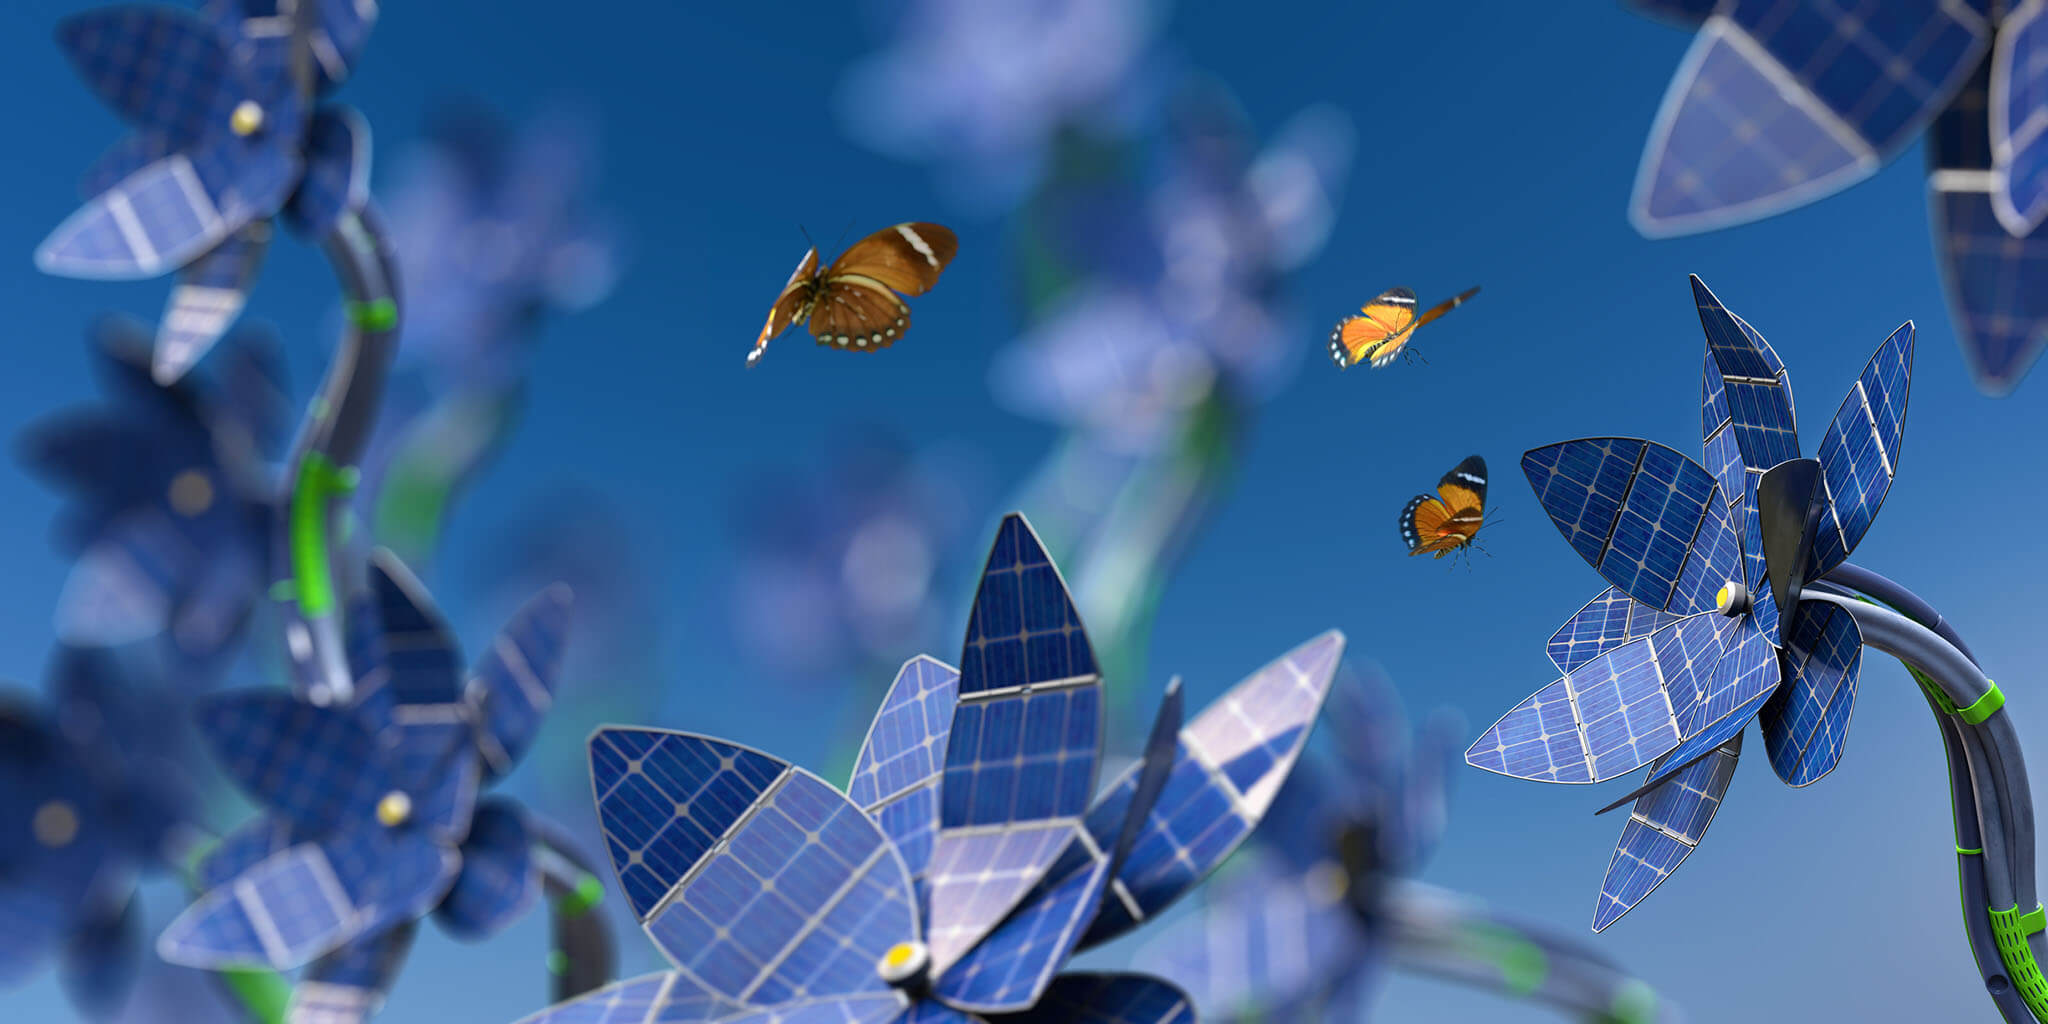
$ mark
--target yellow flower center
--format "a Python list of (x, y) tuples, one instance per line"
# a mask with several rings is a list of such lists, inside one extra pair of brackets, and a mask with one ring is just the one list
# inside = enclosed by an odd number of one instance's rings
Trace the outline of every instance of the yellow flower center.
[(171, 482), (168, 496), (173, 509), (181, 515), (190, 518), (202, 514), (211, 506), (214, 497), (212, 485), (204, 472), (194, 469), (188, 469), (176, 475)]
[(74, 841), (79, 829), (79, 820), (76, 812), (69, 803), (61, 800), (54, 800), (41, 805), (35, 812), (32, 821), (32, 831), (38, 842), (49, 848), (62, 848)]
[(405, 823), (410, 818), (412, 811), (412, 802), (409, 796), (403, 792), (394, 791), (385, 795), (378, 803), (376, 813), (379, 822), (389, 828), (394, 828)]
[(235, 134), (245, 137), (253, 135), (262, 128), (265, 118), (265, 112), (261, 105), (252, 100), (244, 100), (237, 104), (231, 115), (230, 125)]

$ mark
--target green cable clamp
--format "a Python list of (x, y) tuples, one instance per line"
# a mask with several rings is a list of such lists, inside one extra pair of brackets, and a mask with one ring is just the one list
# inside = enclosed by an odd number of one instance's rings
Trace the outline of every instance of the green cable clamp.
[(396, 327), (398, 322), (398, 311), (396, 302), (389, 298), (381, 298), (367, 302), (351, 302), (346, 305), (346, 315), (350, 322), (361, 329), (375, 331), (388, 331)]
[(1987, 679), (1989, 691), (1967, 707), (1958, 708), (1955, 713), (1965, 722), (1972, 725), (1980, 724), (2003, 707), (2005, 703), (2005, 697), (1996, 684)]
[(2021, 914), (2017, 906), (1988, 913), (2000, 955), (2010, 979), (2037, 1019), (2048, 1020), (2048, 983), (2038, 965), (2027, 942), (2027, 936), (2048, 929), (2048, 915), (2039, 904), (2029, 913)]
[(329, 501), (353, 492), (361, 476), (355, 468), (338, 469), (325, 454), (315, 449), (307, 453), (293, 487), (289, 511), (291, 578), (287, 589), (283, 580), (272, 588), (271, 595), (276, 600), (296, 599), (301, 614), (309, 618), (322, 618), (334, 612), (336, 601), (327, 534)]
[(573, 917), (581, 915), (599, 904), (603, 900), (604, 890), (602, 882), (594, 875), (583, 874), (574, 888), (565, 893), (556, 901), (556, 912), (563, 917)]
[(547, 968), (551, 974), (558, 976), (565, 974), (569, 968), (569, 957), (563, 950), (555, 949), (548, 953), (546, 964)]
[(1509, 928), (1488, 924), (1481, 924), (1473, 926), (1474, 938), (1481, 957), (1491, 961), (1499, 971), (1503, 982), (1514, 995), (1525, 996), (1539, 989), (1549, 974), (1548, 958), (1542, 948)]
[(1617, 988), (1606, 1013), (1599, 1018), (1599, 1024), (1652, 1024), (1656, 1019), (1659, 1000), (1651, 986), (1639, 979), (1628, 979)]

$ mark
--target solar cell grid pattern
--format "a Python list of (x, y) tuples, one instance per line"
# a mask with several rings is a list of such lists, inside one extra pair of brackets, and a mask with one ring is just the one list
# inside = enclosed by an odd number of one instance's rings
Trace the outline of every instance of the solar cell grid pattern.
[[(1120, 898), (1108, 900), (1086, 936), (1088, 945), (1104, 941), (1164, 909), (1222, 863), (1264, 815), (1295, 762), (1325, 698), (1345, 643), (1342, 634), (1332, 630), (1307, 642), (1246, 678), (1206, 708), (1180, 733), (1173, 768), (1116, 878)], [(1127, 818), (1143, 765), (1134, 765), (1099, 799), (1088, 815), (1088, 828), (1098, 846), (1114, 848)], [(1135, 918), (1125, 899), (1136, 905)]]
[(1078, 816), (1085, 811), (1093, 791), (1100, 746), (1100, 687), (1093, 683), (977, 701), (961, 701), (954, 711), (940, 792), (941, 824), (949, 829)]
[(2000, 21), (1997, 40), (1998, 64), (2003, 70), (2004, 109), (1998, 111), (2005, 186), (2013, 209), (2029, 231), (2039, 227), (2044, 211), (2048, 211), (2048, 19), (2044, 19), (2044, 5), (2038, 0), (2024, 0)]
[(1964, 3), (1900, 4), (1876, 0), (1737, 0), (1707, 22), (1674, 83), (1659, 123), (1665, 134), (1652, 138), (1638, 197), (1640, 214), (1652, 223), (1699, 228), (1760, 216), (1816, 197), (1861, 177), (1905, 143), (1937, 112), (1977, 63), (1991, 32), (1981, 9)]
[(1787, 674), (1782, 687), (1763, 710), (1760, 721), (1771, 765), (1783, 781), (1794, 786), (1808, 785), (1830, 772), (1839, 762), (1854, 703), (1856, 682), (1860, 668), (1861, 635), (1850, 616), (1830, 604), (1810, 603), (1802, 606), (1793, 631), (1786, 638), (1783, 661)]
[(467, 836), (461, 844), (461, 869), (452, 886), (434, 911), (444, 928), (462, 939), (486, 939), (525, 912), (539, 892), (540, 880), (532, 859), (533, 838), (516, 803), (502, 798), (490, 798), (478, 804)]
[(643, 923), (683, 877), (755, 803), (788, 766), (766, 755), (693, 736), (643, 730), (603, 729), (589, 743), (594, 792), (606, 842), (624, 894)]
[(942, 758), (950, 731), (959, 675), (953, 669), (925, 655), (905, 664), (876, 717), (857, 760), (848, 796), (871, 815), (895, 844), (917, 889), (919, 907), (927, 906), (925, 876), (938, 823), (938, 788)]
[(1879, 347), (1841, 405), (1822, 440), (1819, 457), (1825, 475), (1832, 515), (1823, 516), (1814, 547), (1816, 577), (1845, 561), (1868, 530), (1889, 489), (1899, 458), (1909, 388), (1914, 336), (1910, 322), (1897, 330)]
[(1103, 898), (1109, 867), (1107, 857), (1095, 850), (1078, 868), (1053, 885), (1041, 889), (1001, 925), (955, 961), (938, 980), (934, 991), (954, 1006), (985, 1012), (1009, 1012), (1033, 1006), (1073, 949)]
[[(1566, 442), (1532, 450), (1523, 457), (1523, 468), (1539, 501), (1571, 545), (1610, 582), (1646, 605), (1683, 614), (1712, 608), (1718, 567), (1710, 559), (1727, 558), (1734, 550), (1724, 512), (1714, 499), (1714, 480), (1704, 469), (1668, 447), (1634, 439), (1606, 438)], [(1697, 546), (1702, 564), (1688, 572), (1686, 564)]]
[(551, 587), (525, 604), (497, 636), (489, 650), (478, 660), (466, 689), (466, 699), (483, 726), (476, 737), (484, 765), (493, 779), (507, 772), (532, 743), (552, 703), (567, 632), (571, 597), (566, 587)]
[(1136, 974), (1090, 974), (1076, 973), (1059, 976), (1038, 1005), (1012, 1019), (1015, 1024), (1195, 1024), (1196, 1010), (1175, 986), (1158, 979)]
[(1568, 672), (1628, 641), (1644, 637), (1682, 617), (1634, 601), (1618, 588), (1610, 587), (1591, 600), (1561, 626), (1547, 643), (1547, 653), (1560, 671)]
[(371, 735), (346, 709), (315, 706), (281, 693), (255, 692), (223, 695), (200, 702), (199, 726), (225, 772), (269, 809), (314, 829), (329, 826), (348, 815), (363, 813), (396, 784), (384, 769)]
[(2048, 345), (2048, 292), (2025, 284), (2048, 276), (2048, 226), (2021, 238), (2013, 238), (1999, 223), (1986, 191), (1934, 191), (1930, 198), (1938, 250), (1943, 260), (1950, 306), (1973, 374), (1982, 388), (1996, 396), (2009, 393)]
[(230, 64), (222, 38), (203, 19), (171, 7), (134, 5), (88, 11), (66, 18), (58, 25), (58, 41), (84, 80), (100, 98), (132, 125), (156, 131), (174, 145), (189, 142), (226, 123), (228, 112), (240, 97), (222, 98)]
[(917, 926), (908, 882), (886, 839), (864, 813), (816, 777), (791, 769), (764, 793), (748, 814), (726, 833), (724, 846), (700, 864), (646, 921), (648, 934), (679, 966), (712, 991), (738, 1001), (770, 1006), (807, 998), (887, 990), (874, 966), (891, 945), (916, 938)]
[(942, 973), (975, 944), (994, 930), (1046, 875), (1069, 845), (1079, 840), (1080, 829), (1075, 821), (1065, 819), (968, 830), (942, 831), (935, 844), (927, 880), (930, 889), (928, 942), (934, 972)]
[(1726, 695), (1717, 694), (1715, 671), (1721, 657), (1722, 634), (1732, 621), (1716, 613), (1704, 613), (1679, 620), (1644, 639), (1627, 643), (1577, 668), (1524, 701), (1486, 731), (1468, 750), (1467, 761), (1475, 766), (1515, 777), (1554, 782), (1598, 782), (1630, 772), (1677, 746), (1690, 730), (1703, 726), (1705, 709)]
[(583, 996), (524, 1018), (519, 1024), (654, 1024), (660, 1022), (721, 1020), (742, 1010), (739, 1006), (718, 998), (697, 986), (679, 972), (663, 971), (613, 983)]
[(978, 589), (962, 653), (960, 693), (967, 697), (990, 690), (1094, 678), (1098, 671), (1078, 616), (1054, 565), (1021, 517), (1011, 515), (1001, 525)]
[(1739, 736), (1638, 799), (1605, 874), (1592, 925), (1596, 931), (1604, 929), (1636, 905), (1668, 877), (1699, 843), (1719, 806), (1733, 776), (1740, 749)]

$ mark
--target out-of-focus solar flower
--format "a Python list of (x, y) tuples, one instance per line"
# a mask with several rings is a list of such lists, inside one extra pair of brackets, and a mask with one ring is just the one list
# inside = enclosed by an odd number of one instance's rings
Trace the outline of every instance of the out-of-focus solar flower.
[(1072, 194), (1040, 196), (1049, 224), (1040, 243), (1041, 257), (1064, 268), (1070, 284), (1026, 335), (996, 358), (990, 383), (998, 399), (1017, 412), (1100, 434), (1111, 447), (1143, 453), (1170, 440), (1179, 421), (1216, 391), (1239, 403), (1255, 404), (1274, 389), (1298, 363), (1301, 351), (1279, 299), (1283, 276), (1318, 253), (1327, 240), (1350, 164), (1354, 133), (1347, 116), (1328, 108), (1310, 108), (1289, 121), (1263, 151), (1254, 152), (1242, 115), (1221, 88), (1203, 85), (1185, 91), (1169, 116), (1159, 178), (1149, 189), (1082, 179)]
[(53, 663), (48, 704), (10, 697), (0, 709), (0, 984), (25, 980), (49, 955), (57, 955), (63, 986), (77, 1010), (93, 1020), (106, 1020), (122, 1010), (145, 959), (135, 885), (139, 874), (171, 863), (194, 836), (188, 825), (195, 793), (176, 756), (189, 732), (178, 727), (185, 698), (167, 688), (142, 685), (130, 659), (138, 652), (59, 646)]
[(580, 311), (602, 300), (612, 289), (620, 269), (620, 245), (613, 223), (590, 196), (598, 173), (594, 124), (587, 115), (564, 106), (548, 110), (516, 132), (486, 108), (466, 103), (441, 113), (426, 136), (399, 165), (386, 196), (392, 247), (408, 302), (402, 361), (429, 378), (428, 385), (508, 386), (524, 376), (524, 346), (532, 340), (536, 319), (548, 313)]
[(940, 591), (943, 582), (967, 574), (960, 546), (978, 527), (974, 457), (948, 447), (913, 449), (891, 439), (869, 435), (856, 441), (816, 476), (785, 476), (757, 481), (739, 504), (731, 609), (733, 628), (744, 656), (779, 676), (801, 682), (841, 681), (879, 663), (891, 663), (950, 625), (952, 595)]
[(839, 92), (839, 110), (850, 133), (870, 146), (903, 159), (935, 162), (947, 184), (965, 203), (985, 207), (1007, 205), (1035, 184), (1054, 137), (1076, 124), (1102, 130), (1124, 129), (1138, 119), (1159, 16), (1154, 0), (907, 0), (895, 14), (889, 46), (853, 66)]
[(117, 645), (163, 635), (173, 672), (203, 674), (231, 649), (265, 580), (271, 513), (265, 460), (281, 447), (289, 416), (276, 353), (266, 337), (238, 330), (222, 348), (213, 380), (156, 384), (151, 375), (149, 337), (132, 319), (107, 318), (93, 331), (93, 357), (108, 401), (100, 406), (57, 415), (28, 428), (19, 449), (28, 468), (71, 496), (58, 526), (60, 544), (79, 553), (59, 603), (57, 626), (61, 640), (81, 645)]
[(392, 245), (408, 301), (406, 341), (390, 394), (364, 464), (363, 508), (374, 538), (412, 565), (427, 565), (455, 498), (493, 458), (518, 422), (525, 386), (527, 355), (545, 315), (586, 309), (608, 295), (620, 271), (620, 245), (613, 224), (590, 196), (597, 170), (594, 129), (588, 116), (567, 107), (552, 108), (516, 133), (486, 108), (463, 104), (440, 114), (428, 136), (403, 162), (390, 195)]

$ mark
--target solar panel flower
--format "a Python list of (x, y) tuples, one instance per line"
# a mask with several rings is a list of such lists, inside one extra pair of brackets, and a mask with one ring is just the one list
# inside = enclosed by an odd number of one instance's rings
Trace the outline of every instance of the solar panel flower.
[(358, 114), (319, 100), (347, 77), (373, 23), (377, 6), (370, 0), (207, 0), (199, 13), (161, 6), (115, 6), (88, 11), (61, 22), (57, 40), (88, 85), (135, 129), (90, 169), (82, 186), (91, 199), (53, 232), (37, 252), (38, 264), (49, 273), (92, 278), (148, 278), (176, 270), (182, 274), (158, 334), (154, 371), (159, 380), (174, 380), (199, 360), (240, 312), (279, 215), (306, 237), (325, 242), (340, 222), (360, 214), (367, 200), (369, 136)]
[(892, 1021), (1190, 1021), (1193, 1012), (1178, 988), (1145, 975), (1060, 973), (1072, 951), (1112, 939), (1160, 912), (1220, 862), (1256, 824), (1293, 765), (1341, 655), (1341, 634), (1318, 636), (1239, 684), (1182, 730), (1178, 685), (1170, 686), (1142, 760), (1096, 795), (1102, 689), (1094, 654), (1057, 570), (1020, 515), (1003, 521), (976, 595), (958, 672), (924, 655), (906, 664), (880, 708), (844, 794), (803, 769), (754, 750), (694, 734), (611, 727), (591, 737), (591, 764), (600, 818), (625, 895), (675, 969), (625, 981), (527, 1020), (611, 1024), (661, 1019)]
[(1787, 785), (1806, 786), (1830, 772), (1839, 760), (1854, 698), (1863, 639), (1855, 621), (1836, 604), (1804, 595), (1805, 585), (1839, 566), (1867, 532), (1889, 488), (1900, 452), (1915, 332), (1909, 321), (1884, 340), (1828, 424), (1816, 460), (1800, 458), (1788, 373), (1764, 337), (1730, 311), (1695, 276), (1691, 285), (1707, 339), (1702, 420), (1707, 468), (1672, 449), (1642, 440), (1600, 437), (1530, 450), (1522, 466), (1543, 507), (1572, 546), (1611, 584), (1552, 637), (1548, 650), (1565, 675), (1510, 711), (1471, 746), (1465, 758), (1476, 767), (1520, 778), (1565, 783), (1602, 782), (1652, 765), (1603, 881), (1592, 927), (1601, 931), (1644, 899), (1696, 847), (1727, 789), (1748, 722), (1757, 720), (1773, 769)]
[(59, 976), (74, 1006), (91, 1019), (107, 1019), (124, 1007), (144, 960), (135, 885), (140, 875), (178, 862), (188, 838), (196, 794), (178, 763), (180, 733), (165, 726), (165, 717), (185, 706), (177, 692), (142, 687), (126, 652), (59, 646), (53, 662), (47, 703), (9, 697), (0, 703), (0, 985), (24, 980), (53, 952), (59, 958)]
[(222, 694), (200, 702), (198, 725), (223, 768), (266, 812), (224, 840), (199, 871), (207, 890), (159, 937), (158, 952), (170, 962), (203, 968), (258, 967), (286, 970), (312, 965), (295, 996), (302, 1007), (362, 1016), (381, 1000), (420, 919), (431, 912), (452, 935), (474, 939), (494, 934), (526, 909), (538, 888), (533, 837), (523, 811), (512, 800), (479, 796), (479, 788), (503, 777), (530, 744), (549, 705), (570, 604), (566, 589), (545, 590), (514, 615), (464, 683), (452, 637), (416, 581), (395, 561), (380, 557), (370, 572), (376, 603), (350, 616), (357, 677), (352, 703), (322, 703), (278, 689)]
[(2048, 212), (2048, 47), (2042, 3), (1832, 0), (1632, 0), (1635, 6), (1699, 31), (1668, 89), (1643, 154), (1631, 206), (1632, 220), (1648, 236), (1684, 234), (1738, 224), (1801, 206), (1862, 180), (1911, 144), (1930, 124), (1928, 159), (1931, 217), (1959, 340), (1979, 389), (1997, 396), (2012, 391), (2048, 344), (2048, 232), (2041, 227)]
[(133, 321), (109, 317), (94, 330), (92, 356), (108, 400), (103, 406), (58, 415), (31, 427), (21, 441), (22, 458), (31, 470), (60, 487), (72, 498), (60, 522), (60, 541), (79, 553), (59, 602), (57, 632), (66, 643), (105, 646), (161, 636), (168, 666), (182, 679), (216, 670), (230, 652), (264, 583), (272, 511), (263, 459), (281, 447), (285, 426), (284, 395), (274, 348), (249, 333), (231, 339), (214, 380), (204, 383), (190, 377), (162, 385), (150, 377), (148, 335)]

